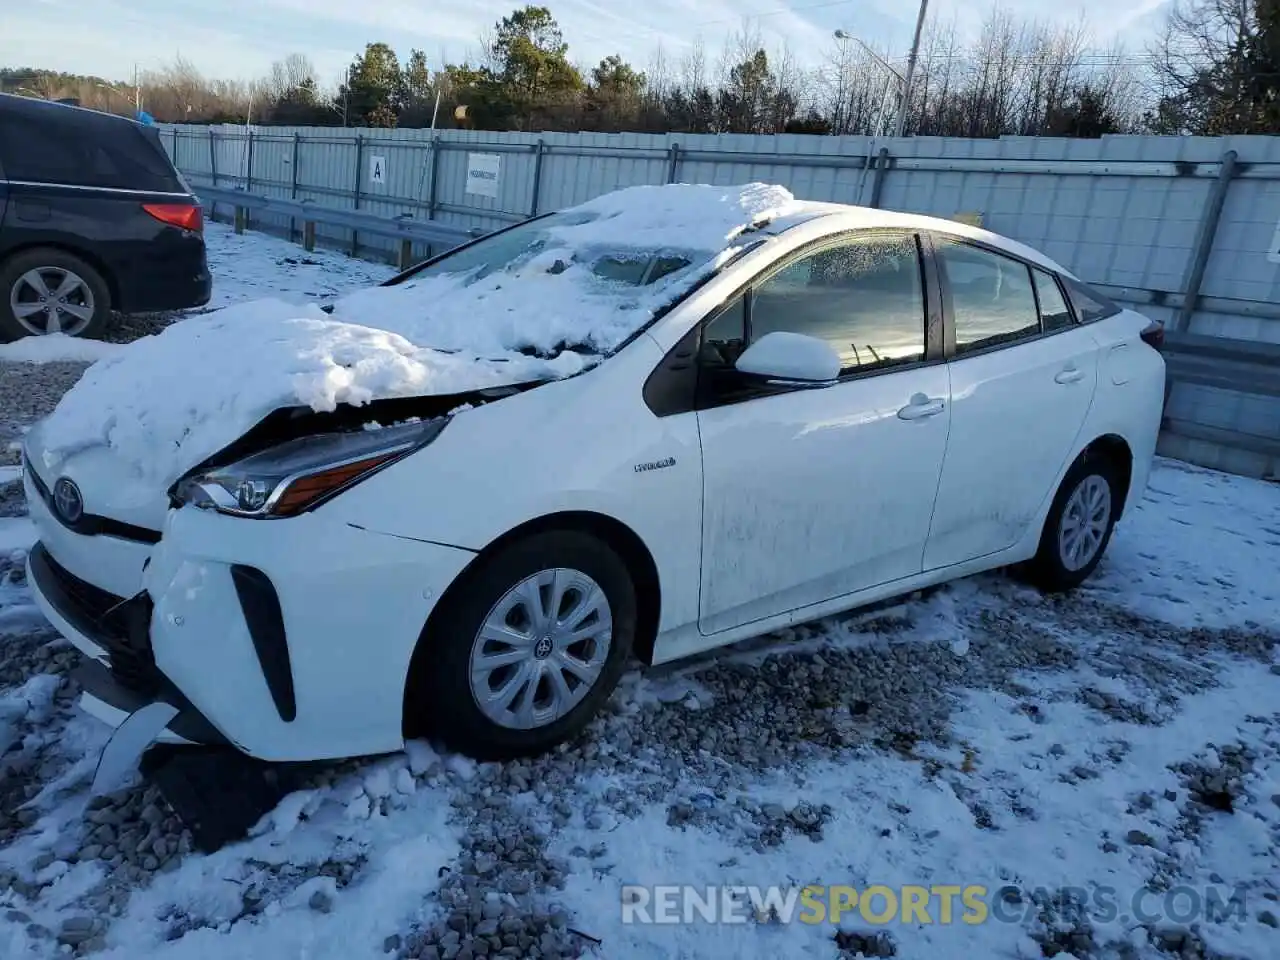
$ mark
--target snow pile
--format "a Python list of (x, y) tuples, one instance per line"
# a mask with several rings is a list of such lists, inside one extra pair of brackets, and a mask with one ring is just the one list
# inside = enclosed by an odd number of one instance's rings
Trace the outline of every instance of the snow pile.
[(123, 349), (125, 345), (71, 336), (59, 333), (40, 336), (28, 336), (11, 343), (0, 343), (0, 361), (43, 363), (66, 361), (75, 362), (92, 362), (115, 355)]
[[(191, 466), (230, 443), (274, 408), (302, 404), (322, 412), (343, 403), (361, 405), (376, 397), (473, 389), (510, 381), (512, 364), (421, 348), (388, 331), (334, 321), (314, 305), (300, 307), (280, 301), (262, 300), (231, 307), (199, 319), (176, 324), (157, 335), (136, 341), (127, 351), (92, 366), (43, 425), (46, 466), (53, 468), (57, 458), (92, 446), (109, 445), (147, 480), (166, 486)], [(551, 362), (523, 357), (518, 378), (554, 377), (582, 369), (577, 354), (566, 354)]]
[[(678, 185), (630, 188), (614, 192), (498, 237), (398, 286), (365, 288), (335, 302), (331, 316), (312, 304), (300, 306), (279, 300), (253, 301), (177, 323), (155, 336), (138, 341), (94, 366), (64, 397), (42, 429), (47, 466), (91, 445), (109, 445), (144, 478), (163, 485), (238, 437), (273, 409), (304, 404), (318, 411), (385, 398), (448, 393), (575, 374), (649, 323), (656, 310), (690, 287), (733, 252), (733, 239), (753, 224), (793, 210), (797, 201), (782, 187), (752, 184), (740, 187)], [(647, 285), (613, 279), (599, 264), (606, 259), (614, 273), (662, 254), (686, 263)]]

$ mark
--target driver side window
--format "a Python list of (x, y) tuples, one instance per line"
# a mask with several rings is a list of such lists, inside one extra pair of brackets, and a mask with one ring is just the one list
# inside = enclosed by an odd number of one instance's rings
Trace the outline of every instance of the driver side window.
[(925, 360), (926, 347), (924, 290), (917, 238), (913, 234), (881, 233), (849, 238), (803, 255), (760, 281), (722, 309), (703, 326), (699, 351), (699, 407), (735, 402), (759, 395), (760, 386), (738, 374), (733, 366), (746, 347), (770, 332), (787, 331), (826, 340), (841, 358), (842, 375), (862, 374)]
[(925, 358), (925, 304), (919, 254), (914, 234), (880, 235), (853, 238), (818, 250), (790, 264), (752, 289), (749, 311), (749, 339), (750, 343), (773, 331), (797, 332), (827, 341), (841, 358), (842, 373), (849, 374), (920, 361)]

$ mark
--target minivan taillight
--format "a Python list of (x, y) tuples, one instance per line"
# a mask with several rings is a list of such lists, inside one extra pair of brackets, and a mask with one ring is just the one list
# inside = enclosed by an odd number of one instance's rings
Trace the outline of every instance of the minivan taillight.
[(1165, 339), (1165, 330), (1163, 324), (1157, 321), (1151, 321), (1140, 333), (1141, 339), (1146, 343), (1155, 349), (1159, 350), (1163, 348)]
[(194, 232), (201, 232), (203, 227), (203, 218), (202, 207), (198, 204), (177, 203), (179, 204), (143, 204), (143, 208), (149, 215), (163, 223)]

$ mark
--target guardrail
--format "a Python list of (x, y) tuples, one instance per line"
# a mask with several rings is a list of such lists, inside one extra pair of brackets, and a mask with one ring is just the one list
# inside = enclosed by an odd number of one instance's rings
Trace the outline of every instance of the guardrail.
[(479, 236), (486, 232), (478, 228), (465, 228), (432, 221), (416, 219), (409, 215), (389, 218), (361, 212), (319, 205), (311, 201), (296, 201), (250, 193), (243, 190), (198, 186), (192, 189), (212, 218), (219, 204), (234, 208), (234, 229), (241, 234), (249, 224), (249, 215), (253, 212), (267, 213), (290, 218), (303, 224), (303, 245), (308, 252), (314, 250), (317, 224), (346, 228), (354, 231), (400, 240), (399, 265), (402, 270), (414, 261), (412, 245), (415, 241), (447, 249)]
[[(1166, 336), (1162, 352), (1167, 363), (1166, 410), (1170, 391), (1175, 383), (1194, 384), (1238, 393), (1280, 398), (1280, 344), (1170, 332)], [(1190, 440), (1206, 441), (1272, 458), (1280, 458), (1280, 439), (1171, 417), (1166, 413), (1161, 426), (1168, 433)]]

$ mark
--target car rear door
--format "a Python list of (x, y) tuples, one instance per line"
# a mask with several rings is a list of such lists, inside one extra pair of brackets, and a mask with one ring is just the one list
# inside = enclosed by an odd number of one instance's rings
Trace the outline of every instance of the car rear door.
[(1076, 324), (1055, 276), (996, 250), (953, 237), (934, 235), (932, 241), (946, 316), (951, 394), (951, 428), (923, 566), (929, 571), (1006, 550), (1023, 537), (1048, 498), (1085, 422), (1097, 385), (1098, 345), (1088, 328)]
[[(703, 453), (704, 487), (700, 630), (708, 635), (919, 573), (947, 437), (947, 374), (942, 357), (940, 301), (927, 297), (917, 236), (907, 231), (856, 233), (799, 253), (758, 280), (703, 327), (699, 358), (698, 423)], [(844, 360), (840, 380), (819, 388), (752, 382), (737, 372), (733, 363), (751, 341), (780, 329), (826, 339)]]

